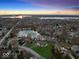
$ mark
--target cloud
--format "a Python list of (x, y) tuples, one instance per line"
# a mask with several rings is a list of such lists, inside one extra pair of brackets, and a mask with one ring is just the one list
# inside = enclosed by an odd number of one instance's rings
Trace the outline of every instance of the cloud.
[(36, 4), (45, 5), (43, 4), (47, 5), (51, 5), (52, 6), (53, 5), (57, 5), (66, 6), (70, 5), (68, 6), (74, 5), (78, 5), (79, 7), (79, 0), (22, 0), (20, 1), (28, 2), (34, 4)]
[[(75, 8), (78, 6), (79, 6), (79, 0), (19, 0), (25, 3), (27, 2), (31, 4), (39, 7), (40, 6), (45, 8), (56, 9), (65, 10), (63, 9), (68, 9), (79, 10)], [(70, 8), (73, 7), (74, 6), (74, 8)]]
[(72, 7), (74, 8), (70, 8), (67, 10), (78, 11), (79, 11), (79, 7)]

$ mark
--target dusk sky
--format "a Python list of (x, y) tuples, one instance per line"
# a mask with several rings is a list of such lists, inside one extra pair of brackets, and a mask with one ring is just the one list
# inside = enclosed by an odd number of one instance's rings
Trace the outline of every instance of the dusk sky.
[(79, 0), (0, 0), (0, 14), (79, 14)]

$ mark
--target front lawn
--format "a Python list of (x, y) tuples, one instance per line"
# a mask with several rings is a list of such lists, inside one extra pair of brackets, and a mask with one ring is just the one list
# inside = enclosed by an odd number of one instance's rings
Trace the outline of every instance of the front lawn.
[(50, 58), (52, 54), (52, 46), (49, 42), (47, 47), (40, 47), (36, 46), (33, 42), (33, 44), (25, 45), (28, 47), (32, 49), (39, 54), (44, 57), (46, 58), (44, 59), (50, 59)]

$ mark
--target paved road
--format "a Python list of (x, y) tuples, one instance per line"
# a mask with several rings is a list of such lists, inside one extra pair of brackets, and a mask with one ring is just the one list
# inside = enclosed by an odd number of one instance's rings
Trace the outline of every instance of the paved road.
[[(23, 46), (18, 46), (18, 48), (26, 51), (30, 53), (36, 57), (38, 57), (40, 59), (45, 59), (37, 53), (31, 49), (27, 47)], [(7, 44), (8, 46), (10, 44), (12, 40), (9, 40)]]
[(75, 59), (74, 55), (73, 57), (71, 53), (68, 53), (68, 55), (69, 55), (71, 59)]
[[(56, 41), (55, 46), (59, 51), (61, 48), (60, 44), (58, 44), (60, 43)], [(68, 50), (68, 55), (69, 55), (71, 59), (75, 59), (75, 57), (70, 53), (72, 52)]]
[(31, 49), (27, 47), (22, 46), (18, 46), (18, 48), (25, 50), (30, 53), (32, 54), (39, 59), (45, 59), (37, 53)]
[(32, 54), (39, 59), (45, 59), (37, 53), (31, 49), (27, 47), (22, 46), (18, 46), (18, 48), (26, 51)]
[[(31, 49), (27, 47), (22, 46), (18, 46), (18, 48), (23, 49), (27, 51), (40, 59), (45, 59), (37, 53)], [(8, 37), (12, 31), (16, 26), (16, 25), (20, 23), (18, 21), (9, 31), (1, 40), (0, 42), (0, 46), (5, 40), (7, 36)], [(12, 41), (8, 41), (7, 45), (10, 45), (8, 44)]]
[(0, 45), (5, 41), (6, 37), (8, 37), (12, 31), (16, 26), (16, 25), (20, 23), (18, 21), (9, 31), (0, 41)]
[(16, 52), (13, 59), (17, 59), (17, 55)]
[[(18, 46), (18, 48), (26, 51), (32, 54), (36, 57), (40, 59), (45, 59), (37, 53), (31, 49), (27, 47), (22, 46)], [(7, 47), (11, 42), (12, 40), (9, 40), (7, 44)], [(8, 32), (10, 33), (11, 32), (13, 28)], [(8, 34), (7, 33), (7, 35), (8, 35)], [(6, 36), (5, 35), (5, 37), (6, 37)]]

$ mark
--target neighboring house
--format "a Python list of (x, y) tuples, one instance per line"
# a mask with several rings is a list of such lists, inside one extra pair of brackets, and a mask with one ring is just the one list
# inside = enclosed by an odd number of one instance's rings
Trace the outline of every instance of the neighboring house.
[(75, 45), (71, 47), (72, 52), (79, 58), (79, 45)]
[(37, 46), (42, 47), (47, 47), (48, 45), (49, 44), (43, 41), (37, 41), (36, 44)]

